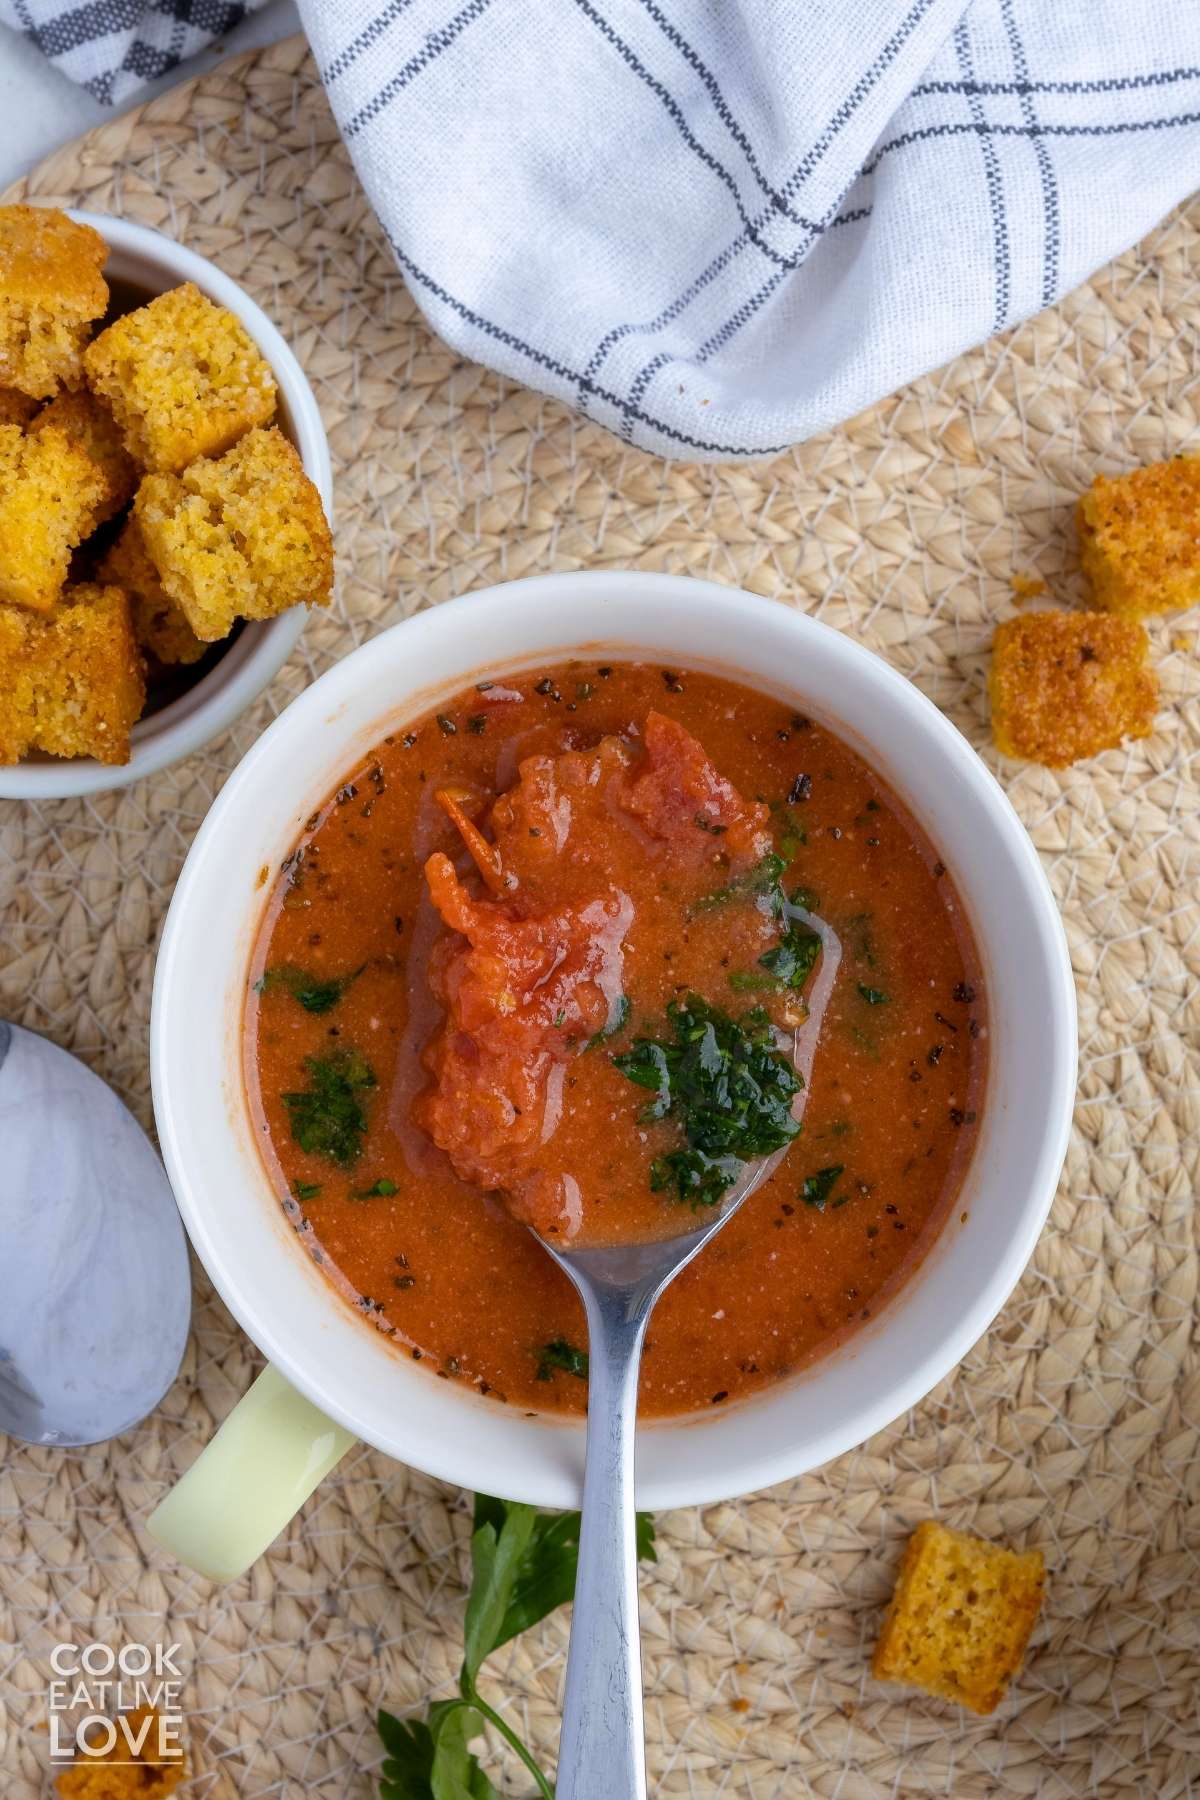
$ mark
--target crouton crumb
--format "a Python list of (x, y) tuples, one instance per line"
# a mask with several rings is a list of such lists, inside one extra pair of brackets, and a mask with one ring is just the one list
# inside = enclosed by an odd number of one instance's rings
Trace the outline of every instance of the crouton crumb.
[(1114, 480), (1100, 475), (1078, 503), (1077, 517), (1082, 565), (1095, 605), (1114, 612), (1136, 617), (1187, 607), (1200, 602), (1200, 458), (1181, 457), (1135, 469)]
[[(129, 1739), (120, 1738), (110, 1752), (82, 1752), (71, 1765), (59, 1771), (54, 1782), (60, 1800), (160, 1800), (165, 1800), (188, 1776), (187, 1760), (167, 1754), (175, 1745), (164, 1744), (161, 1717), (153, 1707), (141, 1706), (123, 1717)], [(130, 1747), (136, 1746), (130, 1761)]]
[(974, 1538), (929, 1520), (918, 1526), (907, 1547), (871, 1666), (876, 1679), (904, 1681), (984, 1715), (993, 1712), (1021, 1664), (1043, 1600), (1044, 1560), (1040, 1550), (1018, 1553)]
[(0, 424), (24, 426), (38, 410), (38, 401), (14, 388), (0, 386)]
[(1041, 611), (1004, 622), (995, 633), (990, 681), (993, 732), (998, 748), (1004, 753), (1058, 768), (1120, 744), (1124, 737), (1145, 737), (1152, 730), (1157, 701), (1157, 677), (1147, 665), (1148, 639), (1140, 622), (1103, 613)]

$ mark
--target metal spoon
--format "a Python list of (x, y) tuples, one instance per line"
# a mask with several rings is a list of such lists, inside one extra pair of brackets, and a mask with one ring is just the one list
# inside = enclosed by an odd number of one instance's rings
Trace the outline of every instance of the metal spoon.
[[(748, 1168), (711, 1218), (674, 1238), (635, 1245), (569, 1250), (539, 1239), (573, 1282), (585, 1306), (589, 1338), (589, 1396), (582, 1519), (556, 1790), (557, 1800), (644, 1800), (646, 1792), (635, 1529), (634, 1462), (638, 1381), (643, 1342), (651, 1311), (664, 1290), (716, 1235), (786, 1154), (786, 1148)], [(802, 1113), (820, 1029), (841, 958), (840, 942), (830, 925), (794, 906), (789, 911), (821, 936), (824, 951), (808, 1002), (808, 1019), (795, 1035), (791, 1057), (804, 1082), (793, 1109), (797, 1118)]]
[(0, 1021), (0, 1430), (35, 1444), (82, 1445), (103, 1441), (130, 1429), (151, 1411), (176, 1377), (190, 1321), (191, 1285), (185, 1238), (165, 1171), (144, 1132), (110, 1088), (74, 1056), (33, 1032)]

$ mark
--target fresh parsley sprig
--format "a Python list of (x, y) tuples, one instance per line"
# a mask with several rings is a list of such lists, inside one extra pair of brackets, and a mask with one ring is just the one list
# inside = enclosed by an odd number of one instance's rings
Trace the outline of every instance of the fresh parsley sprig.
[[(579, 1513), (546, 1515), (531, 1507), (476, 1494), (471, 1544), (472, 1580), (468, 1597), (458, 1697), (431, 1704), (424, 1719), (401, 1720), (381, 1709), (377, 1726), (387, 1754), (382, 1770), (380, 1800), (499, 1800), (499, 1792), (468, 1745), (482, 1732), (484, 1720), (493, 1725), (529, 1771), (543, 1800), (553, 1800), (554, 1788), (522, 1740), (478, 1692), (477, 1679), (487, 1656), (573, 1598), (577, 1566), (580, 1522)], [(652, 1517), (637, 1515), (637, 1548), (641, 1560), (656, 1561)]]

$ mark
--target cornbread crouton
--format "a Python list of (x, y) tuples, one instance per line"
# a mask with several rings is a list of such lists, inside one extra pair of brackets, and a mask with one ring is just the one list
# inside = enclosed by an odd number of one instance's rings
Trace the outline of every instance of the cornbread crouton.
[(145, 698), (144, 666), (134, 638), (128, 598), (119, 588), (82, 584), (67, 588), (54, 615), (46, 620), (12, 607), (0, 607), (0, 755), (6, 763), (16, 761), (31, 748), (60, 756), (91, 756), (107, 764), (129, 761), (131, 727), (141, 714)]
[(907, 1682), (984, 1715), (993, 1712), (1020, 1666), (1041, 1605), (1044, 1586), (1044, 1561), (1041, 1551), (1018, 1553), (981, 1541), (928, 1520), (917, 1527), (907, 1547), (871, 1666), (875, 1678)]
[(269, 367), (236, 315), (206, 298), (195, 285), (188, 282), (113, 322), (87, 349), (84, 362), (89, 387), (108, 402), (133, 458), (149, 471), (177, 473), (198, 456), (216, 456), (234, 444), (249, 428), (269, 422), (276, 408), (276, 387)]
[(173, 1755), (178, 1739), (164, 1736), (161, 1717), (153, 1707), (143, 1706), (122, 1717), (123, 1732), (109, 1751), (84, 1752), (55, 1777), (55, 1787), (60, 1800), (166, 1800), (189, 1774), (186, 1761), (181, 1755)]
[(0, 388), (0, 424), (25, 425), (38, 409), (38, 402), (14, 388)]
[(26, 428), (33, 435), (52, 427), (62, 430), (71, 442), (85, 451), (103, 478), (104, 493), (94, 512), (93, 528), (115, 515), (133, 497), (141, 471), (125, 449), (121, 435), (105, 403), (85, 391), (62, 393), (42, 409)]
[(82, 384), (81, 356), (92, 322), (103, 316), (108, 304), (108, 291), (102, 272), (108, 249), (102, 237), (91, 228), (74, 222), (58, 209), (18, 206), (0, 207), (0, 386), (15, 388), (34, 398), (49, 398), (61, 384), (75, 388)]
[(156, 569), (147, 552), (136, 518), (131, 516), (112, 545), (99, 562), (96, 573), (99, 581), (119, 586), (130, 596), (135, 634), (140, 644), (164, 664), (190, 664), (200, 659), (209, 647), (192, 632), (181, 610), (163, 588)]
[(1104, 613), (1042, 611), (1003, 622), (995, 633), (990, 681), (993, 734), (1002, 752), (1057, 768), (1119, 744), (1124, 737), (1144, 737), (1151, 731), (1157, 702), (1157, 678), (1146, 662), (1148, 641), (1141, 623)]
[(35, 435), (28, 435), (15, 425), (0, 425), (0, 599), (42, 612), (51, 611), (65, 583), (71, 551), (89, 534), (105, 492), (105, 478), (84, 449), (73, 443), (62, 430), (51, 425)]
[(1142, 617), (1200, 603), (1200, 458), (1178, 457), (1170, 461), (1137, 468), (1114, 480), (1100, 475), (1078, 503), (1077, 518), (1082, 565), (1095, 604), (1113, 612)]
[(259, 428), (247, 434), (218, 461), (199, 457), (178, 476), (157, 473), (144, 478), (135, 501), (135, 517), (164, 588), (181, 609), (194, 634), (208, 643), (227, 636), (236, 618), (266, 619), (300, 603), (327, 605), (332, 590), (332, 541), (317, 491), (305, 475), (297, 452), (276, 428)]

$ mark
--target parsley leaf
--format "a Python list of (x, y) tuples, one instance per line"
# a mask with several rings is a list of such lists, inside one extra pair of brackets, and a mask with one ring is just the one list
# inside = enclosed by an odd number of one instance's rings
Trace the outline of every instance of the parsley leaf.
[(675, 1196), (696, 1206), (717, 1204), (726, 1190), (739, 1179), (744, 1165), (739, 1158), (730, 1156), (712, 1157), (700, 1149), (677, 1150), (655, 1158), (650, 1166), (650, 1188), (656, 1192), (674, 1189)]
[(377, 1726), (388, 1755), (383, 1766), (379, 1800), (499, 1800), (498, 1792), (483, 1771), (476, 1756), (467, 1749), (468, 1740), (481, 1734), (482, 1718), (461, 1699), (439, 1702), (430, 1708), (428, 1723), (417, 1720), (401, 1721), (382, 1709), (377, 1716)]
[(472, 1685), (485, 1658), (503, 1640), (501, 1634), (518, 1573), (530, 1542), (537, 1516), (534, 1507), (510, 1504), (503, 1522), (498, 1529), (494, 1515), (478, 1520), (471, 1541), (473, 1576), (466, 1609), (463, 1681)]
[(651, 1186), (657, 1190), (673, 1189), (676, 1197), (695, 1205), (712, 1205), (739, 1177), (744, 1163), (768, 1155), (790, 1143), (800, 1128), (791, 1111), (793, 1098), (804, 1084), (787, 1056), (774, 1047), (770, 1023), (760, 1007), (737, 1022), (693, 993), (683, 1002), (671, 1001), (666, 1016), (675, 1042), (637, 1037), (631, 1049), (612, 1058), (615, 1065), (630, 1081), (653, 1092), (654, 1098), (641, 1110), (642, 1123), (672, 1117), (682, 1128), (686, 1146), (655, 1159), (651, 1169)]
[(398, 1185), (387, 1177), (379, 1179), (369, 1187), (357, 1190), (352, 1190), (349, 1197), (354, 1200), (359, 1200), (377, 1197), (390, 1197), (399, 1192)]
[[(485, 1495), (476, 1495), (472, 1540), (472, 1579), (467, 1608), (465, 1652), (457, 1697), (432, 1704), (425, 1719), (400, 1720), (384, 1710), (378, 1714), (377, 1725), (387, 1756), (382, 1769), (380, 1800), (499, 1800), (499, 1793), (467, 1746), (488, 1720), (521, 1759), (544, 1800), (553, 1800), (554, 1789), (512, 1727), (479, 1695), (475, 1681), (485, 1657), (572, 1598), (576, 1578), (580, 1524), (579, 1514), (548, 1515)], [(637, 1514), (637, 1546), (640, 1559), (655, 1561), (653, 1521), (649, 1515)]]
[(800, 1191), (800, 1197), (806, 1204), (823, 1211), (836, 1184), (844, 1172), (844, 1165), (830, 1165), (805, 1178)]
[(694, 902), (694, 910), (703, 911), (719, 907), (741, 898), (761, 898), (767, 901), (772, 912), (776, 912), (783, 897), (778, 883), (787, 866), (785, 859), (772, 851), (763, 856), (752, 868), (722, 888), (701, 896)]
[(817, 961), (822, 948), (821, 936), (809, 927), (793, 921), (787, 927), (778, 944), (759, 958), (759, 965), (768, 971), (780, 985), (793, 990), (799, 990), (803, 988)]
[(559, 1338), (541, 1346), (537, 1374), (538, 1381), (550, 1381), (555, 1371), (561, 1371), (586, 1380), (589, 1374), (589, 1358), (587, 1352), (575, 1346), (565, 1339)]
[(304, 1064), (313, 1084), (307, 1089), (282, 1094), (294, 1140), (305, 1153), (325, 1155), (344, 1168), (352, 1167), (360, 1153), (368, 1122), (358, 1095), (376, 1087), (376, 1076), (364, 1058), (352, 1050), (340, 1049), (329, 1055), (307, 1057)]
[(632, 1008), (629, 997), (622, 993), (616, 999), (611, 1009), (609, 1018), (603, 1027), (590, 1038), (584, 1048), (588, 1050), (619, 1033), (628, 1022)]
[(857, 986), (858, 992), (868, 1005), (873, 1006), (890, 1003), (890, 997), (884, 990), (860, 983)]
[(329, 1012), (363, 971), (364, 965), (344, 976), (321, 979), (293, 964), (282, 964), (266, 971), (255, 985), (258, 993), (285, 992), (305, 1010), (313, 1014), (322, 1015)]
[(306, 1201), (319, 1196), (322, 1190), (322, 1184), (307, 1182), (297, 1179), (293, 1183), (293, 1191), (297, 1199), (301, 1201)]

